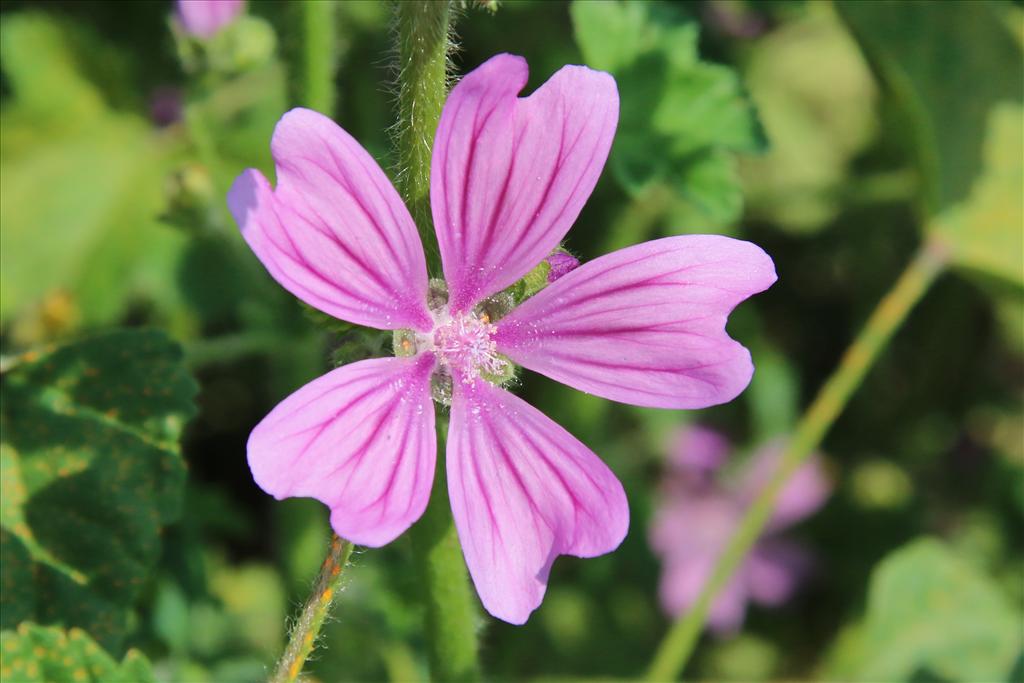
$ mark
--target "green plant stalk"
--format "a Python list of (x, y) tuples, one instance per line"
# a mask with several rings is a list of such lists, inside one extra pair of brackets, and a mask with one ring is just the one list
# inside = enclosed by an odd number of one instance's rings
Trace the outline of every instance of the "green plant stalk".
[(430, 271), (434, 276), (440, 273), (439, 251), (433, 227), (429, 201), (431, 156), (434, 137), (448, 88), (450, 37), (452, 13), (450, 2), (446, 0), (408, 0), (395, 3), (398, 64), (396, 68), (398, 117), (392, 131), (395, 148), (395, 183), (419, 230)]
[(773, 477), (747, 511), (718, 561), (710, 578), (692, 608), (674, 623), (659, 646), (646, 677), (649, 681), (667, 681), (676, 679), (684, 668), (702, 631), (711, 605), (762, 533), (771, 515), (780, 492), (790, 477), (818, 446), (897, 329), (948, 263), (948, 254), (936, 240), (926, 240), (891, 290), (883, 298), (801, 419)]
[(329, 117), (333, 116), (336, 106), (336, 91), (334, 80), (338, 55), (337, 42), (337, 4), (332, 0), (307, 0), (300, 5), (303, 34), (302, 61), (302, 104)]
[(291, 683), (297, 680), (307, 659), (314, 648), (320, 630), (329, 612), (332, 601), (341, 588), (344, 571), (353, 548), (353, 544), (333, 534), (328, 554), (322, 565), (314, 585), (314, 589), (290, 632), (288, 644), (268, 683)]
[[(435, 132), (447, 94), (449, 81), (452, 9), (449, 1), (418, 0), (395, 3), (398, 119), (392, 130), (395, 149), (395, 183), (420, 232), (430, 273), (440, 275), (439, 255), (429, 204), (431, 156)], [(447, 682), (479, 680), (477, 634), (478, 612), (449, 505), (443, 457), (438, 457), (434, 486), (424, 516), (409, 530), (426, 608), (426, 630), (429, 660), (433, 679)], [(438, 454), (445, 453), (445, 425), (439, 423)]]
[[(475, 681), (480, 679), (478, 659), (477, 625), (479, 621), (475, 598), (469, 582), (465, 563), (450, 510), (443, 457), (439, 457), (430, 501), (423, 516), (410, 531), (417, 569), (426, 603), (426, 618), (429, 660), (433, 680), (446, 682)], [(445, 449), (445, 438), (439, 435), (438, 452), (443, 453)]]

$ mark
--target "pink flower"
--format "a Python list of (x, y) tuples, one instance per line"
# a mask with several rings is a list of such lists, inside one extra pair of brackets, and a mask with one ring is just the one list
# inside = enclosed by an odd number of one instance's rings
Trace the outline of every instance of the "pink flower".
[[(669, 615), (676, 616), (694, 604), (749, 505), (767, 483), (778, 464), (783, 448), (777, 443), (757, 451), (735, 479), (725, 479), (718, 470), (730, 450), (728, 442), (717, 432), (698, 426), (682, 431), (671, 453), (663, 498), (650, 529), (650, 544), (663, 561), (660, 594), (662, 606)], [(712, 605), (708, 621), (710, 628), (719, 633), (733, 633), (743, 622), (747, 601), (776, 607), (789, 599), (810, 568), (810, 556), (800, 545), (778, 536), (778, 532), (814, 513), (827, 499), (831, 488), (818, 459), (813, 459), (797, 470), (781, 493), (764, 537), (759, 540), (729, 583), (719, 594)]]
[(177, 0), (177, 16), (186, 32), (195, 36), (206, 39), (211, 37), (233, 21), (241, 14), (245, 6), (245, 0)]
[(625, 249), (582, 265), (508, 312), (489, 298), (514, 284), (558, 247), (598, 180), (610, 148), (618, 116), (618, 93), (611, 75), (567, 65), (528, 98), (516, 98), (528, 79), (523, 58), (499, 54), (466, 76), (450, 93), (436, 133), (431, 172), (431, 203), (445, 280), (430, 281), (414, 221), (382, 170), (353, 138), (324, 116), (299, 108), (284, 115), (271, 141), (278, 182), (275, 190), (259, 172), (249, 169), (236, 180), (227, 200), (247, 242), (275, 279), (303, 301), (343, 320), (395, 332), (396, 356), (346, 364), (303, 387), (282, 402), (252, 431), (247, 454), (256, 483), (276, 497), (312, 496), (330, 506), (333, 530), (358, 544), (377, 547), (392, 541), (422, 515), (429, 497), (436, 460), (434, 397), (451, 406), (446, 459), (449, 497), (468, 567), (484, 606), (494, 616), (518, 625), (541, 603), (552, 562), (560, 553), (590, 558), (616, 549), (627, 531), (629, 511), (623, 489), (613, 474), (586, 446), (534, 408), (500, 386), (517, 364), (602, 397), (646, 406), (695, 408), (731, 400), (747, 385), (753, 371), (749, 353), (723, 331), (732, 307), (776, 280), (771, 259), (753, 244), (716, 236), (671, 237)]

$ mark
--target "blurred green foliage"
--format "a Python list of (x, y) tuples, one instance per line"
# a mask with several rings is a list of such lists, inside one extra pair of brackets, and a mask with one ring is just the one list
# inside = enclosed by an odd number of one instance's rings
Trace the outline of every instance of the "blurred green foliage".
[(667, 4), (608, 1), (575, 1), (570, 8), (576, 39), (587, 65), (612, 73), (618, 81), (621, 103), (619, 130), (609, 164), (616, 178), (630, 194), (642, 196), (656, 184), (670, 187), (676, 220), (682, 225), (698, 225), (708, 230), (725, 227), (737, 220), (743, 208), (734, 155), (729, 152), (762, 150), (766, 145), (760, 125), (733, 69), (701, 61), (698, 55), (698, 27), (679, 7)]
[[(721, 231), (761, 244), (777, 262), (778, 285), (735, 311), (728, 330), (751, 349), (758, 372), (744, 397), (726, 406), (686, 414), (615, 405), (524, 372), (515, 389), (604, 457), (626, 486), (634, 521), (622, 548), (600, 559), (558, 559), (544, 605), (524, 627), (482, 622), (484, 669), (493, 680), (631, 678), (644, 669), (666, 626), (655, 591), (659, 569), (647, 546), (646, 531), (670, 439), (684, 421), (710, 422), (750, 449), (788, 431), (863, 321), (928, 234), (942, 241), (964, 273), (942, 277), (885, 353), (825, 444), (837, 491), (824, 511), (796, 531), (817, 554), (814, 578), (794, 601), (777, 610), (755, 609), (736, 638), (703, 640), (686, 676), (718, 680), (770, 679), (1004, 681), (1020, 675), (1024, 561), (1024, 249), (1021, 245), (1022, 11), (1018, 2), (711, 2), (504, 2), (493, 13), (466, 2), (457, 21), (460, 74), (501, 50), (526, 55), (532, 71), (527, 93), (565, 63), (585, 63), (615, 74), (621, 98), (621, 120), (608, 169), (565, 244), (584, 259), (659, 235)], [(253, 165), (273, 177), (268, 142), (278, 116), (300, 102), (304, 29), (297, 2), (250, 2), (246, 17), (209, 44), (186, 37), (171, 19), (172, 3), (9, 2), (0, 7), (0, 186), (0, 369), (3, 385), (0, 511), (3, 663), (27, 680), (72, 680), (81, 665), (91, 680), (246, 681), (262, 679), (281, 649), (289, 617), (304, 598), (328, 542), (327, 509), (312, 500), (272, 501), (253, 485), (244, 459), (247, 433), (282, 397), (336, 363), (388, 353), (390, 338), (309, 314), (269, 278), (241, 240), (223, 200), (240, 170)], [(427, 670), (411, 544), (403, 537), (387, 548), (358, 553), (310, 672), (316, 680), (426, 680)], [(336, 6), (336, 119), (389, 169), (387, 129), (393, 119), (389, 11), (384, 3), (351, 1)], [(117, 326), (163, 328), (185, 349), (156, 332), (103, 332)], [(169, 94), (170, 116), (156, 116), (157, 97)]]
[[(0, 36), (0, 58), (13, 94), (3, 102), (3, 136), (0, 145), (0, 179), (6, 196), (18, 199), (0, 203), (5, 248), (0, 257), (0, 313), (6, 320), (60, 292), (74, 294), (70, 309), (51, 324), (66, 328), (76, 323), (98, 325), (121, 316), (133, 299), (142, 297), (165, 310), (179, 297), (174, 288), (167, 287), (187, 240), (183, 235), (160, 227), (157, 220), (163, 202), (162, 191), (174, 142), (152, 128), (142, 116), (118, 107), (118, 72), (124, 73), (124, 62), (90, 27), (59, 20), (39, 12), (5, 16)], [(92, 73), (102, 73), (106, 82), (91, 80)]]
[(943, 544), (933, 539), (921, 539), (902, 547), (880, 562), (872, 574), (864, 620), (840, 638), (827, 674), (829, 680), (917, 680), (915, 676), (929, 674), (943, 680), (1011, 680), (1012, 669), (1021, 647), (1019, 630), (1024, 614), (1012, 607), (992, 580), (980, 573)]

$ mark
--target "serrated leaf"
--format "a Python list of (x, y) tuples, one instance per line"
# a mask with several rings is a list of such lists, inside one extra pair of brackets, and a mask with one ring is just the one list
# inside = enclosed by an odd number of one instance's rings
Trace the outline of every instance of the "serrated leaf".
[(925, 538), (913, 542), (893, 552), (879, 563), (871, 576), (865, 620), (855, 629), (846, 631), (833, 650), (828, 672), (830, 680), (907, 681), (926, 673), (950, 681), (1006, 681), (1020, 647), (1020, 626), (1022, 618), (992, 580), (961, 560), (941, 542)]
[(870, 2), (843, 0), (837, 6), (871, 62), (896, 97), (907, 120), (908, 139), (912, 141), (918, 167), (926, 183), (927, 207), (933, 215), (967, 198), (981, 167), (983, 139), (992, 106), (1001, 101), (1020, 102), (1024, 93), (1024, 63), (1021, 46), (998, 15), (998, 3), (958, 0), (941, 3), (908, 2), (891, 0)]
[(177, 443), (186, 420), (192, 413), (196, 385), (183, 368), (180, 348), (156, 331), (119, 331), (19, 356), (3, 376), (0, 499), (0, 521), (3, 563), (0, 626), (8, 629), (24, 619), (82, 627), (111, 651), (119, 647), (129, 611), (148, 572), (159, 556), (161, 527), (174, 520), (179, 512), (185, 472)]
[(966, 268), (997, 276), (1024, 287), (1024, 207), (1021, 200), (1021, 189), (1024, 183), (1024, 108), (1018, 103), (1001, 103), (992, 109), (984, 149), (984, 167), (965, 201), (944, 212), (933, 221), (932, 227), (951, 253), (953, 263)]
[(22, 683), (156, 683), (149, 661), (137, 650), (129, 650), (120, 664), (105, 652), (81, 629), (66, 630), (23, 622), (16, 631), (6, 630), (0, 633), (0, 680)]
[(761, 150), (765, 144), (763, 133), (735, 72), (727, 67), (700, 61), (697, 51), (697, 25), (683, 16), (676, 7), (665, 3), (596, 2), (577, 0), (571, 7), (576, 40), (588, 64), (614, 73), (620, 91), (621, 111), (617, 137), (609, 164), (618, 181), (629, 192), (638, 196), (654, 184), (666, 184), (691, 207), (694, 223), (705, 229), (728, 225), (739, 217), (742, 206), (738, 181), (729, 152)]

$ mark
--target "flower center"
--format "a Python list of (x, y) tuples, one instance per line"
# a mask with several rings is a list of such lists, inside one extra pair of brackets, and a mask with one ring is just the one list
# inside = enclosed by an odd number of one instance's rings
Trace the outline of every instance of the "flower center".
[(447, 369), (453, 379), (465, 383), (470, 383), (480, 376), (495, 378), (506, 373), (509, 363), (499, 355), (493, 337), (496, 330), (487, 313), (470, 313), (451, 315), (446, 307), (436, 314), (434, 331), (426, 336), (430, 339), (421, 348), (432, 349), (436, 354), (441, 367)]
[(447, 303), (447, 290), (443, 281), (432, 280), (427, 303), (434, 321), (433, 329), (426, 334), (410, 330), (397, 330), (394, 335), (393, 345), (396, 356), (410, 356), (425, 352), (435, 353), (437, 366), (432, 377), (433, 398), (440, 403), (450, 406), (452, 390), (454, 383), (470, 384), (480, 378), (501, 386), (514, 377), (515, 367), (511, 361), (499, 353), (493, 337), (498, 328), (492, 321), (502, 316), (511, 306), (511, 298), (501, 295), (486, 299), (468, 313), (451, 313)]

